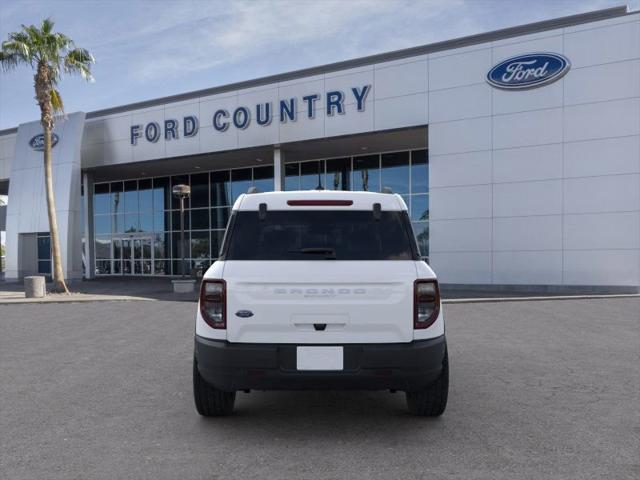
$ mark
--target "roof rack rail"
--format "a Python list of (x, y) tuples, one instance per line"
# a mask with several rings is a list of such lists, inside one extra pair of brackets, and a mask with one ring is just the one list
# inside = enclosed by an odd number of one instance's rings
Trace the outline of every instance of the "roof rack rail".
[(389, 187), (385, 187), (387, 186), (383, 187), (381, 193), (389, 194), (393, 194), (394, 193), (393, 190)]
[(248, 188), (247, 193), (248, 194), (250, 194), (261, 193), (259, 189), (257, 187), (253, 186), (252, 186)]

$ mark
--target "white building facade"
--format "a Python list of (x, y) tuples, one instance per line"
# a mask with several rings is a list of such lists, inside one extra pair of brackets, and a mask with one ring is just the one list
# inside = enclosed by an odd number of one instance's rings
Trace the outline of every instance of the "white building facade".
[[(543, 289), (594, 289), (637, 292), (640, 285), (640, 15), (621, 7), (547, 21), (425, 46), (95, 112), (71, 114), (57, 123), (54, 156), (55, 190), (65, 270), (71, 279), (99, 275), (176, 275), (179, 255), (179, 217), (169, 189), (177, 183), (189, 183), (193, 194), (187, 209), (187, 253), (192, 267), (203, 269), (214, 261), (232, 201), (252, 185), (262, 190), (314, 188), (378, 191), (387, 186), (405, 198), (422, 252), (444, 284)], [(37, 121), (0, 132), (0, 194), (8, 192), (6, 279), (47, 271), (48, 229)]]

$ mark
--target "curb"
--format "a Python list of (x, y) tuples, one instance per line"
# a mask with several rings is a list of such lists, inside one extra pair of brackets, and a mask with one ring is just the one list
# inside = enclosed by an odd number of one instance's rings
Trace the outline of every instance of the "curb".
[(442, 304), (454, 304), (477, 303), (501, 303), (508, 302), (543, 301), (568, 300), (599, 299), (626, 298), (640, 298), (640, 294), (600, 294), (596, 295), (576, 295), (554, 296), (511, 297), (479, 298), (442, 299)]
[(73, 303), (100, 302), (117, 301), (157, 301), (156, 299), (143, 297), (117, 296), (105, 297), (79, 298), (75, 297), (65, 298), (58, 298), (50, 299), (46, 297), (42, 299), (35, 298), (33, 299), (22, 298), (8, 299), (0, 299), (0, 305), (31, 304), (50, 304)]

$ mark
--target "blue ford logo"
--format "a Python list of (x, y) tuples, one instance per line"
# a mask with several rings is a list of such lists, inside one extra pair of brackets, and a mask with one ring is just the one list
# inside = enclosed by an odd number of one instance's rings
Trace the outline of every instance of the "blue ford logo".
[(253, 312), (249, 310), (240, 310), (236, 312), (236, 316), (240, 317), (241, 318), (248, 318), (253, 316)]
[(567, 58), (559, 54), (551, 53), (534, 53), (513, 57), (505, 60), (493, 67), (487, 75), (487, 82), (497, 88), (510, 90), (536, 88), (548, 84), (560, 78), (566, 74), (570, 68), (571, 64)]
[[(45, 145), (44, 134), (38, 134), (31, 138), (29, 144), (34, 150), (39, 151), (44, 151)], [(54, 133), (52, 133), (52, 140), (51, 144), (52, 148), (58, 143), (59, 137)]]

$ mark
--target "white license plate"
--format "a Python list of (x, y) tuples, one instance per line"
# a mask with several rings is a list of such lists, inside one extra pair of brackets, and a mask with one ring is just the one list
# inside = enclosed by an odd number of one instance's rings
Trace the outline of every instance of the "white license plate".
[(297, 370), (311, 370), (332, 371), (343, 370), (343, 346), (320, 347), (308, 346), (299, 346), (297, 349)]

